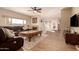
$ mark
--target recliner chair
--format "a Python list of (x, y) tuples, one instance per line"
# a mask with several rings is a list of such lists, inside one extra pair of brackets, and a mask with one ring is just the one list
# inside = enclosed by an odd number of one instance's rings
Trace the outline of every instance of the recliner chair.
[(23, 46), (24, 41), (22, 37), (10, 37), (10, 38), (6, 36), (3, 30), (2, 31), (2, 27), (0, 27), (0, 51), (15, 51), (19, 49)]

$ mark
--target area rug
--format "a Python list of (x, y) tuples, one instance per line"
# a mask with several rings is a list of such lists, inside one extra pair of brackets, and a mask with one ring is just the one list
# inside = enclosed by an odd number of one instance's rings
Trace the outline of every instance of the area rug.
[(23, 37), (24, 39), (24, 44), (22, 48), (24, 51), (28, 51), (32, 49), (30, 48), (32, 48), (36, 45), (41, 41), (45, 39), (43, 38), (46, 38), (48, 35), (44, 33), (45, 34), (40, 35), (42, 36), (37, 36), (32, 38), (31, 42), (28, 41), (28, 38)]

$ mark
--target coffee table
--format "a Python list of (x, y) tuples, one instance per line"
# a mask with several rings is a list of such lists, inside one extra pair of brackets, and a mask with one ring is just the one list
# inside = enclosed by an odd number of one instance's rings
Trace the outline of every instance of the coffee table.
[(37, 36), (39, 33), (41, 37), (41, 35), (42, 31), (35, 30), (31, 30), (29, 31), (23, 31), (18, 34), (25, 37), (26, 37), (30, 40), (28, 41), (31, 42), (32, 37)]

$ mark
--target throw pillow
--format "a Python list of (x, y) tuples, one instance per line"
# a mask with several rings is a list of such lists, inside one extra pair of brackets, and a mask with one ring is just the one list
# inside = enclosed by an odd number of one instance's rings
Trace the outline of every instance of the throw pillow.
[(14, 37), (15, 35), (13, 31), (9, 29), (5, 28), (5, 32), (8, 37)]

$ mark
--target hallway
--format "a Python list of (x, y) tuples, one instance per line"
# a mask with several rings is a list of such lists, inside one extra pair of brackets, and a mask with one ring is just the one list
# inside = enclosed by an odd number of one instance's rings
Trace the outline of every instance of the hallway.
[(75, 47), (71, 45), (65, 43), (65, 40), (63, 35), (59, 32), (49, 32), (45, 33), (49, 35), (48, 36), (37, 44), (37, 45), (30, 50), (34, 51), (76, 51)]

